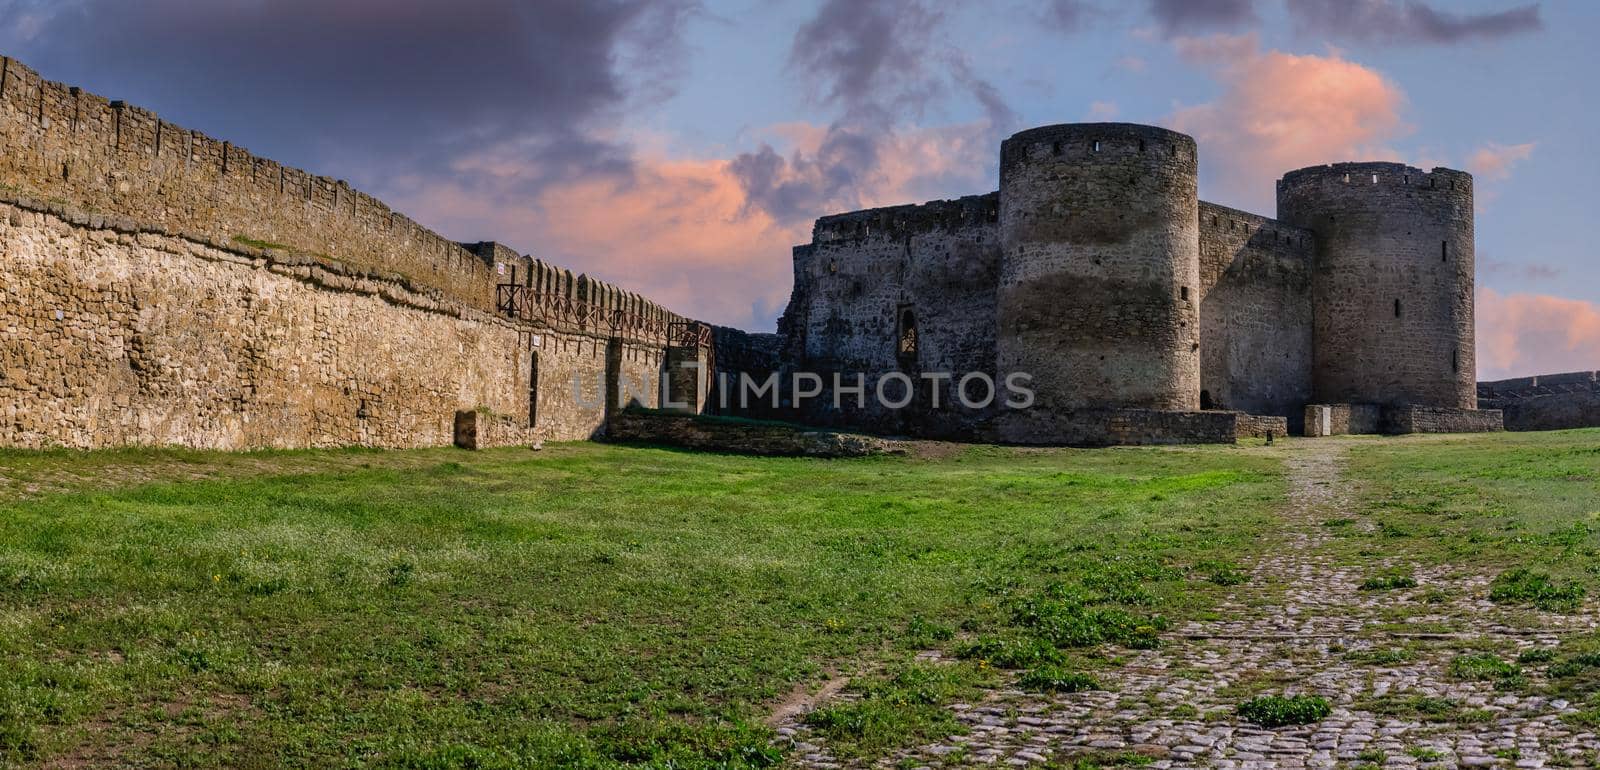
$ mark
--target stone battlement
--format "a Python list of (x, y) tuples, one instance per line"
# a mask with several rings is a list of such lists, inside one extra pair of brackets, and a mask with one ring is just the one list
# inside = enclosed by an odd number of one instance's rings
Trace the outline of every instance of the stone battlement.
[(1402, 163), (1390, 162), (1344, 162), (1303, 168), (1285, 173), (1276, 183), (1280, 193), (1287, 189), (1311, 186), (1346, 185), (1351, 192), (1363, 187), (1401, 186), (1420, 191), (1452, 192), (1470, 194), (1472, 189), (1472, 176), (1467, 172), (1436, 166), (1430, 173)]
[(704, 329), (640, 295), (489, 242), (456, 244), (345, 183), (277, 163), (140, 109), (43, 78), (14, 59), (0, 57), (0, 327), (12, 330), (0, 352), (0, 446), (85, 448), (166, 444), (224, 449), (358, 445), (397, 447), (449, 445), (456, 437), (458, 416), (467, 415), (473, 444), (593, 438), (605, 434), (608, 417), (628, 403), (657, 407), (670, 351)]
[(1314, 237), (1311, 231), (1260, 215), (1210, 202), (1200, 201), (1200, 224), (1201, 230), (1251, 238), (1259, 238), (1263, 241), (1282, 245), (1280, 253), (1287, 256), (1309, 260), (1314, 256)]
[(663, 325), (685, 319), (633, 292), (521, 255), (497, 243), (461, 244), (439, 235), (349, 184), (260, 157), (241, 147), (167, 121), (151, 111), (46, 79), (14, 58), (0, 57), (0, 196), (12, 201), (50, 201), (88, 212), (107, 212), (143, 227), (210, 243), (236, 242), (242, 245), (310, 254), (351, 268), (398, 274), (416, 286), (428, 287), (481, 310), (496, 310), (496, 285), (509, 282), (513, 274), (552, 305), (581, 303), (600, 316), (622, 312)]
[(902, 237), (915, 233), (994, 225), (998, 218), (998, 192), (984, 195), (966, 196), (958, 199), (930, 201), (919, 205), (906, 205), (869, 209), (821, 217), (813, 225), (813, 242), (820, 243), (875, 237)]
[(1085, 123), (1043, 126), (1018, 132), (1002, 144), (1000, 161), (1002, 175), (1013, 165), (1043, 158), (1053, 158), (1076, 163), (1103, 161), (1120, 162), (1131, 155), (1169, 156), (1191, 162), (1196, 160), (1196, 144), (1192, 138), (1184, 134), (1153, 126), (1123, 123)]

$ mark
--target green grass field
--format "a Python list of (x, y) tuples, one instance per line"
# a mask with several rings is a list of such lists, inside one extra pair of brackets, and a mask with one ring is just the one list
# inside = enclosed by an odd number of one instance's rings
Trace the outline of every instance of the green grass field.
[[(0, 761), (23, 766), (765, 767), (782, 761), (765, 720), (778, 706), (830, 678), (849, 674), (858, 696), (818, 710), (809, 719), (844, 750), (871, 755), (951, 730), (945, 704), (982, 685), (1028, 678), (1029, 686), (1059, 689), (1091, 686), (1095, 668), (1117, 664), (1105, 647), (1156, 645), (1173, 621), (1205, 615), (1250, 557), (1270, 548), (1285, 487), (1281, 445), (1190, 449), (1033, 450), (968, 447), (933, 456), (840, 461), (754, 458), (573, 443), (545, 449), (233, 453), (163, 451), (0, 453)], [(1595, 576), (1563, 554), (1593, 555), (1600, 523), (1600, 430), (1428, 440), (1352, 440), (1352, 468), (1383, 531), (1343, 533), (1352, 559), (1369, 548), (1416, 549), (1422, 558), (1534, 566), (1589, 586)], [(962, 661), (935, 667), (913, 662), (927, 648)]]
[(1493, 570), (1523, 566), (1591, 585), (1600, 565), (1600, 441), (1600, 430), (1578, 430), (1473, 436), (1427, 436), (1407, 440), (1353, 439), (1352, 474), (1362, 482), (1363, 511), (1380, 525), (1371, 531), (1339, 529), (1361, 553), (1399, 553), (1414, 561), (1456, 565)]

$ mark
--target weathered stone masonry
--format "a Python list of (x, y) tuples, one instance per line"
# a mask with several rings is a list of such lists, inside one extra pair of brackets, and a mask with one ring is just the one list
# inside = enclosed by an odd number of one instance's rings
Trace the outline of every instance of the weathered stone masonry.
[(49, 81), (12, 59), (0, 58), (0, 373), (0, 444), (25, 447), (172, 444), (229, 449), (357, 444), (397, 447), (449, 444), (457, 411), (493, 416), (498, 442), (588, 438), (600, 434), (625, 382), (633, 401), (655, 407), (670, 329), (686, 320), (632, 293), (485, 242), (463, 246), (436, 235), (345, 184), (252, 156), (244, 150), (161, 120), (152, 113)]

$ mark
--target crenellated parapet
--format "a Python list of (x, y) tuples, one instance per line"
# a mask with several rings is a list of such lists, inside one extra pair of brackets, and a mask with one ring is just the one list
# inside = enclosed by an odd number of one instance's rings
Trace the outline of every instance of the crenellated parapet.
[[(88, 212), (101, 212), (194, 240), (311, 255), (355, 269), (397, 274), (412, 283), (486, 311), (496, 309), (496, 296), (514, 268), (520, 284), (531, 281), (551, 324), (598, 317), (617, 320), (616, 329), (644, 336), (680, 317), (634, 293), (521, 256), (498, 243), (460, 244), (435, 233), (346, 182), (321, 176), (255, 155), (241, 147), (164, 120), (154, 112), (46, 79), (13, 58), (0, 59), (0, 199), (47, 201)], [(580, 323), (580, 327), (600, 332), (606, 324)]]
[(469, 249), (505, 271), (496, 287), (496, 312), (563, 331), (652, 343), (667, 343), (671, 326), (689, 321), (636, 293), (534, 258), (518, 256), (498, 244), (490, 242), (467, 245)]
[(813, 229), (813, 243), (817, 244), (873, 238), (900, 238), (915, 234), (937, 231), (953, 231), (965, 228), (993, 226), (998, 221), (999, 209), (998, 192), (984, 195), (966, 196), (958, 199), (930, 201), (919, 205), (905, 205), (870, 209), (822, 217), (816, 220)]

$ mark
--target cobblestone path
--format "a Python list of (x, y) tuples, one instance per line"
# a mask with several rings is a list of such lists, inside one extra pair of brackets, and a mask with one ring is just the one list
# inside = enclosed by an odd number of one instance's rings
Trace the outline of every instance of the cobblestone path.
[[(1492, 682), (1464, 681), (1449, 674), (1450, 662), (1467, 649), (1480, 648), (1513, 657), (1519, 650), (1552, 646), (1565, 635), (1595, 627), (1593, 604), (1567, 615), (1503, 608), (1486, 601), (1488, 577), (1450, 569), (1416, 569), (1417, 588), (1395, 591), (1360, 591), (1361, 581), (1386, 562), (1355, 568), (1341, 566), (1327, 548), (1331, 537), (1322, 522), (1336, 517), (1358, 518), (1341, 477), (1344, 446), (1336, 442), (1300, 442), (1284, 449), (1291, 476), (1290, 501), (1284, 512), (1283, 543), (1251, 566), (1253, 579), (1237, 587), (1216, 615), (1224, 620), (1190, 623), (1165, 634), (1160, 649), (1125, 652), (1127, 664), (1094, 673), (1107, 690), (1046, 696), (1006, 688), (952, 707), (969, 732), (879, 761), (879, 767), (1070, 766), (1081, 759), (1158, 768), (1507, 767), (1593, 767), (1600, 736), (1561, 720), (1577, 703), (1498, 690)], [(1239, 702), (1259, 692), (1321, 694), (1335, 705), (1330, 717), (1309, 726), (1263, 729), (1240, 721), (1233, 713)], [(778, 728), (795, 742), (794, 766), (814, 768), (845, 767), (797, 717)], [(1387, 662), (1369, 653), (1404, 646), (1410, 659)]]

